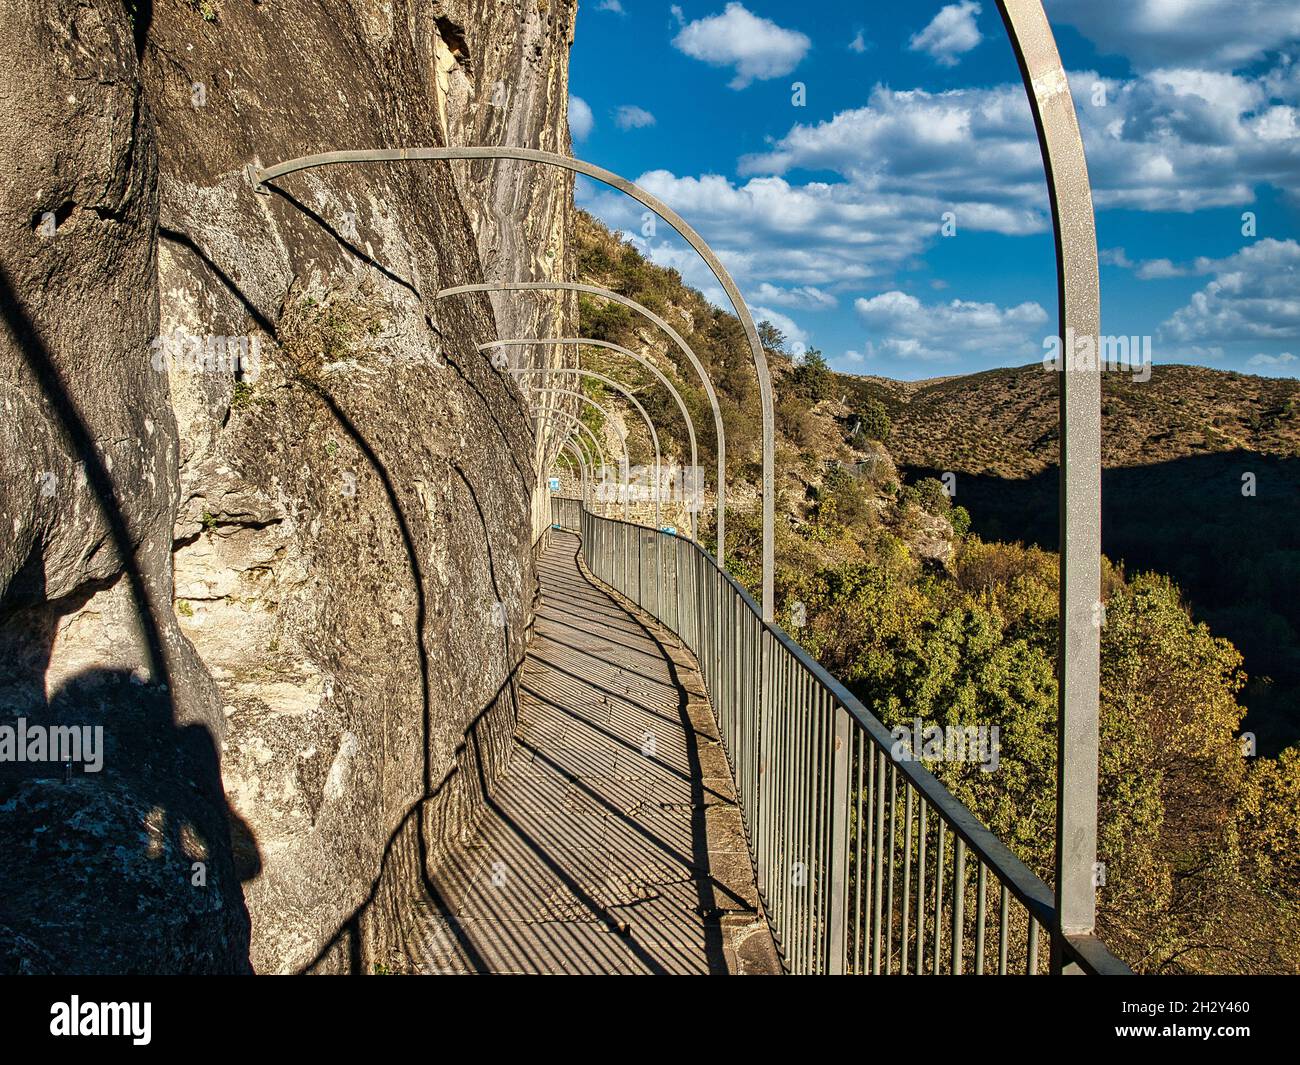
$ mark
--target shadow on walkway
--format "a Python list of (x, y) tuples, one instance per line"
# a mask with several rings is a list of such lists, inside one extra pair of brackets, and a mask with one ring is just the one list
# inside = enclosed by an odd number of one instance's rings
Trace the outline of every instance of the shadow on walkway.
[(434, 879), (434, 901), (410, 916), (406, 954), (418, 972), (677, 973), (771, 972), (780, 970), (765, 923), (757, 912), (755, 886), (728, 766), (695, 663), (666, 633), (624, 608), (586, 576), (577, 561), (578, 539), (570, 533), (557, 532), (539, 561), (541, 598), (533, 643), (520, 675), (520, 715), (508, 771), (491, 789), (485, 813), (472, 835), (454, 849)]

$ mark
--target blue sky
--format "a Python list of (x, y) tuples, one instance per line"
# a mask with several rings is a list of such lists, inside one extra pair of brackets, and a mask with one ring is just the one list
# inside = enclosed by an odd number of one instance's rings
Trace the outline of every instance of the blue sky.
[[(571, 61), (570, 123), (576, 155), (639, 181), (684, 216), (724, 258), (757, 318), (770, 318), (796, 342), (819, 349), (841, 371), (914, 379), (1038, 361), (1056, 324), (1053, 246), (1038, 144), (1013, 55), (993, 0), (849, 5), (821, 0), (799, 4), (714, 0), (582, 0)], [(1288, 0), (1046, 0), (1083, 128), (1096, 202), (1104, 334), (1150, 336), (1154, 360), (1300, 377), (1300, 6)], [(662, 223), (646, 236), (639, 204), (580, 179), (578, 202), (723, 305), (726, 300), (702, 264)], [(949, 212), (956, 232), (942, 233)]]

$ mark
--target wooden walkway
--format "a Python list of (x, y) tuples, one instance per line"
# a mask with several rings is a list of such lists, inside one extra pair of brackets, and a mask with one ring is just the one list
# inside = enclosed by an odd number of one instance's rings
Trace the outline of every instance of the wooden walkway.
[(579, 567), (577, 536), (557, 531), (539, 563), (542, 595), (532, 647), (522, 673), (521, 711), (510, 768), (495, 787), (475, 836), (444, 864), (436, 883), (439, 905), (418, 922), (422, 941), (410, 953), (425, 972), (606, 973), (767, 973), (780, 971), (766, 923), (757, 911), (755, 886), (729, 771), (696, 662), (673, 636), (602, 589)]

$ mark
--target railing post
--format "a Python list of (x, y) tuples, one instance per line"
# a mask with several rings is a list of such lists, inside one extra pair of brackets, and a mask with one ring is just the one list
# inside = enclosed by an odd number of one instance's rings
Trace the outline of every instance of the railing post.
[(830, 894), (828, 910), (828, 972), (832, 975), (844, 975), (846, 967), (846, 946), (848, 879), (848, 804), (852, 725), (847, 711), (832, 702), (834, 717), (834, 735), (831, 768), (830, 855)]

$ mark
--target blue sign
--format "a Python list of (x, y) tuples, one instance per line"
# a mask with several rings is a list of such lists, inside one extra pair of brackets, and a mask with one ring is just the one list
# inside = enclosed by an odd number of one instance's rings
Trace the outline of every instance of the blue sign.
[(556, 492), (560, 490), (561, 486), (560, 479), (557, 477), (551, 477), (549, 480), (549, 487), (551, 491)]

